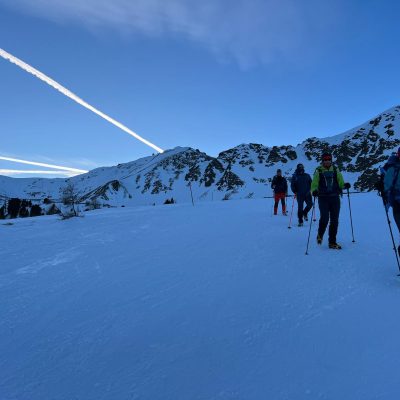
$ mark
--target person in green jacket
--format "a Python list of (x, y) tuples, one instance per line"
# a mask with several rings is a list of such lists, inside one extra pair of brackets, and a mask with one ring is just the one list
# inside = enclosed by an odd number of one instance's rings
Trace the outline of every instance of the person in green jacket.
[(342, 194), (342, 190), (350, 188), (350, 183), (345, 183), (341, 173), (337, 167), (332, 164), (332, 153), (326, 152), (322, 154), (322, 161), (320, 166), (316, 168), (311, 185), (311, 191), (313, 196), (318, 198), (318, 203), (320, 211), (320, 218), (317, 238), (317, 242), (320, 246), (322, 243), (324, 234), (329, 222), (329, 248), (334, 249), (341, 249), (341, 245), (337, 243), (336, 239), (338, 227), (340, 208), (340, 195)]

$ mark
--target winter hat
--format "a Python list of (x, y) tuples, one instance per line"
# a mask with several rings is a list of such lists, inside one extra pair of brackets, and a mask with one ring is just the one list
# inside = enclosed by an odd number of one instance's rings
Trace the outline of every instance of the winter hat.
[(321, 157), (322, 162), (323, 161), (328, 161), (326, 160), (332, 161), (332, 154), (329, 152), (324, 152)]
[(303, 169), (304, 171), (304, 165), (300, 163), (298, 164), (297, 165), (297, 169)]
[(282, 170), (281, 169), (277, 169), (277, 173), (282, 172)]

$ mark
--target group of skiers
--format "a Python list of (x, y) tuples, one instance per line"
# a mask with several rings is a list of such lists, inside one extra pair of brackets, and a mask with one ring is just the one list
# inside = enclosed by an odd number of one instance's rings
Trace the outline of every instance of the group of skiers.
[[(321, 157), (321, 165), (317, 167), (312, 178), (305, 170), (303, 164), (299, 163), (292, 177), (290, 186), (298, 205), (297, 215), (298, 219), (298, 226), (302, 226), (304, 220), (308, 222), (308, 213), (314, 206), (313, 197), (318, 199), (320, 215), (317, 238), (317, 243), (321, 246), (326, 229), (329, 223), (328, 239), (329, 249), (341, 249), (341, 245), (336, 242), (341, 201), (340, 197), (344, 189), (350, 189), (350, 183), (345, 183), (340, 170), (334, 165), (331, 152), (324, 152)], [(380, 179), (376, 184), (377, 193), (382, 197), (388, 219), (389, 227), (390, 223), (388, 212), (392, 206), (394, 220), (400, 233), (400, 146), (397, 153), (392, 153), (387, 162), (381, 169)], [(282, 202), (282, 215), (287, 215), (285, 199), (288, 193), (288, 183), (279, 168), (277, 174), (272, 180), (271, 187), (274, 192), (274, 216), (278, 213), (279, 200)], [(396, 250), (400, 256), (400, 244)], [(391, 230), (393, 245), (394, 243), (393, 235)]]
[[(341, 173), (337, 167), (333, 165), (332, 153), (324, 152), (321, 158), (321, 165), (317, 167), (314, 173), (313, 178), (306, 172), (303, 164), (298, 164), (296, 170), (291, 179), (291, 189), (297, 201), (298, 207), (297, 215), (298, 217), (298, 226), (302, 226), (304, 220), (308, 222), (308, 213), (313, 207), (313, 201), (312, 197), (317, 198), (320, 212), (320, 217), (317, 238), (317, 243), (321, 246), (329, 222), (328, 244), (330, 249), (341, 249), (341, 245), (337, 243), (336, 239), (338, 227), (340, 208), (340, 199), (343, 189), (349, 189), (351, 184), (345, 183)], [(283, 215), (287, 215), (285, 200), (288, 192), (288, 184), (286, 178), (282, 176), (282, 172), (279, 168), (270, 185), (274, 192), (274, 214), (277, 215), (279, 202), (282, 201), (282, 211)]]

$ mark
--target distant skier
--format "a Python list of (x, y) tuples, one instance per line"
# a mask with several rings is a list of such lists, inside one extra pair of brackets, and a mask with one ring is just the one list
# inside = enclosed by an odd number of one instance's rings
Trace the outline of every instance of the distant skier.
[[(311, 186), (312, 180), (309, 174), (305, 173), (304, 164), (298, 164), (295, 172), (293, 175), (291, 182), (291, 190), (295, 195), (297, 200), (298, 206), (298, 226), (303, 226), (303, 218), (308, 222), (308, 213), (311, 209), (313, 205), (311, 193)], [(306, 203), (306, 207), (304, 209), (304, 202)]]
[[(394, 156), (390, 157), (387, 163), (383, 168), (384, 172), (384, 185), (383, 189), (385, 205), (387, 206), (387, 208), (391, 206), (393, 210), (393, 217), (395, 221), (399, 231), (400, 231), (400, 179), (399, 175), (400, 167), (400, 147), (397, 154), (393, 157)], [(400, 254), (400, 245), (398, 250)]]
[(287, 194), (288, 188), (288, 186), (286, 178), (282, 176), (282, 172), (280, 168), (277, 171), (277, 175), (275, 175), (272, 181), (271, 186), (274, 192), (274, 197), (275, 201), (274, 208), (274, 215), (277, 215), (278, 209), (279, 201), (281, 201), (282, 207), (282, 211), (283, 215), (287, 215), (286, 211), (286, 207), (285, 198)]
[(320, 217), (317, 240), (318, 245), (322, 244), (323, 237), (329, 222), (329, 248), (334, 249), (341, 249), (341, 246), (337, 243), (336, 239), (338, 227), (340, 208), (340, 197), (343, 189), (350, 189), (350, 183), (345, 183), (342, 175), (338, 168), (332, 164), (332, 154), (327, 152), (322, 154), (322, 159), (321, 166), (317, 167), (314, 174), (311, 187), (312, 195), (318, 197), (318, 201), (320, 212)]

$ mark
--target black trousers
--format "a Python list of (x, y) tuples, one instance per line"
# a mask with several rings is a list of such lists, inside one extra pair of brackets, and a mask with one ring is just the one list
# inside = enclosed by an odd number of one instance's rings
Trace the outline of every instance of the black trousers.
[(319, 196), (318, 200), (320, 212), (320, 217), (318, 233), (319, 237), (323, 237), (329, 222), (329, 243), (336, 243), (336, 237), (338, 228), (340, 208), (340, 199), (338, 195), (333, 196)]
[[(313, 207), (313, 203), (311, 193), (306, 194), (298, 195), (297, 194), (298, 212), (298, 216), (299, 222), (303, 222), (303, 216), (308, 214), (308, 213), (311, 209)], [(306, 203), (306, 207), (304, 209), (304, 202)]]

